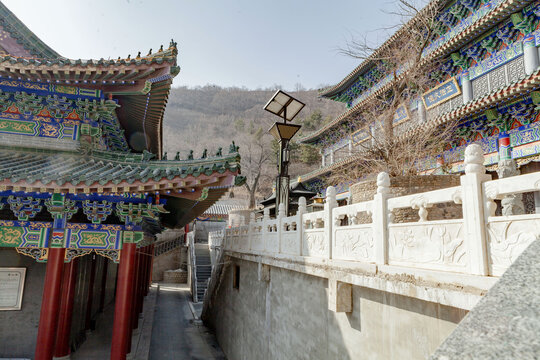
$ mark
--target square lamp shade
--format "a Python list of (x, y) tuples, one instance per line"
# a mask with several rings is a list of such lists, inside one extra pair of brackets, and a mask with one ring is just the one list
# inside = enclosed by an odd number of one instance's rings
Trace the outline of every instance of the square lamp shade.
[(298, 131), (301, 127), (301, 125), (281, 123), (276, 122), (270, 129), (269, 132), (272, 136), (278, 140), (290, 140)]
[(268, 102), (264, 107), (264, 110), (268, 111), (282, 118), (286, 121), (292, 121), (297, 114), (301, 111), (305, 104), (299, 101), (279, 89)]

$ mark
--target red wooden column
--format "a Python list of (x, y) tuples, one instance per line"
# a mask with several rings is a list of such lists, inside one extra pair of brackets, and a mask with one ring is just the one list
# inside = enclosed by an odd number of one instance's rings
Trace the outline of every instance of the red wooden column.
[(94, 299), (95, 276), (96, 274), (96, 265), (97, 259), (95, 254), (91, 254), (92, 258), (90, 275), (88, 297), (86, 309), (85, 324), (85, 330), (91, 330), (91, 320), (92, 310)]
[(150, 282), (151, 266), (151, 249), (152, 245), (148, 245), (145, 249), (145, 265), (144, 292), (144, 296), (148, 295), (149, 286)]
[(78, 271), (78, 258), (75, 258), (69, 263), (64, 264), (64, 270), (62, 284), (62, 288), (61, 303), (54, 355), (57, 358), (67, 357), (70, 353), (70, 337), (72, 314), (74, 297), (76, 286), (76, 282)]
[(145, 249), (144, 247), (140, 249), (140, 260), (139, 267), (140, 265), (139, 274), (140, 277), (138, 283), (138, 299), (137, 314), (140, 314), (142, 311), (142, 306), (144, 298), (143, 283), (144, 283), (145, 271), (145, 264), (146, 258), (145, 253)]
[(140, 293), (141, 298), (139, 308), (139, 312), (140, 314), (143, 310), (144, 298), (146, 295), (147, 284), (148, 270), (148, 246), (145, 246), (142, 250), (141, 257), (142, 255), (142, 261), (141, 272), (142, 274), (140, 286)]
[(141, 271), (141, 249), (139, 248), (136, 255), (136, 277), (134, 280), (134, 288), (132, 300), (133, 300), (132, 323), (132, 329), (136, 329), (138, 326), (138, 315), (140, 291)]
[(61, 299), (62, 277), (64, 265), (65, 248), (49, 248), (43, 294), (35, 355), (35, 360), (49, 360), (53, 358), (56, 333), (58, 322)]
[(144, 276), (144, 249), (140, 247), (139, 252), (139, 262), (138, 267), (139, 265), (138, 273), (139, 277), (137, 281), (136, 300), (136, 307), (134, 317), (135, 321), (134, 328), (138, 328), (138, 323), (139, 315), (141, 311), (143, 299), (143, 294), (141, 290), (142, 288), (142, 284)]
[(150, 264), (149, 279), (148, 286), (150, 286), (152, 282), (153, 270), (154, 254), (155, 248), (155, 244), (152, 244), (150, 247)]
[(131, 297), (133, 293), (133, 282), (135, 275), (135, 263), (136, 243), (124, 243), (121, 251), (121, 255), (118, 273), (116, 293), (114, 321), (113, 326), (111, 353), (111, 360), (126, 360), (128, 340), (131, 335), (131, 321), (132, 301)]
[(141, 297), (139, 309), (140, 314), (143, 310), (144, 297), (146, 296), (145, 290), (147, 282), (147, 266), (148, 262), (147, 255), (147, 250), (148, 246), (146, 246), (142, 249), (141, 258), (142, 256), (142, 261), (141, 272), (142, 274), (140, 286), (140, 295)]
[(106, 288), (108, 271), (108, 259), (106, 258), (102, 258), (103, 263), (104, 262), (103, 266), (103, 270), (100, 289), (101, 289), (100, 294), (99, 313), (103, 312), (105, 303), (106, 292)]
[(140, 255), (140, 280), (138, 284), (139, 297), (138, 308), (138, 313), (142, 312), (142, 306), (144, 299), (144, 285), (146, 274), (146, 247), (144, 247), (139, 250), (141, 250)]
[(138, 302), (137, 304), (138, 294), (138, 284), (140, 277), (140, 270), (139, 266), (140, 262), (140, 249), (137, 247), (135, 255), (135, 268), (134, 273), (133, 286), (131, 298), (132, 306), (130, 316), (130, 330), (129, 335), (127, 341), (127, 346), (126, 351), (128, 355), (131, 351), (132, 339), (133, 330), (137, 328), (138, 324), (138, 315), (137, 310)]

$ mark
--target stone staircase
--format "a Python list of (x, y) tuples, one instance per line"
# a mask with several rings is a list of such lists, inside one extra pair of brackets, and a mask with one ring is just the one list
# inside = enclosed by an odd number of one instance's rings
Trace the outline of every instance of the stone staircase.
[(197, 289), (197, 295), (198, 301), (202, 302), (207, 288), (209, 279), (211, 275), (212, 266), (211, 265), (210, 252), (207, 245), (203, 247), (197, 246), (195, 247), (196, 267)]

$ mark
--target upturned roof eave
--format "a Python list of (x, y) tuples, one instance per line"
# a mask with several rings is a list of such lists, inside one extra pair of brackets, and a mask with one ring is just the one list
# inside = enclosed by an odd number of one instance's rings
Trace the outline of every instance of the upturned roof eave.
[[(28, 52), (41, 54), (44, 58), (57, 59), (63, 57), (51, 48), (38, 37), (2, 3), (0, 1), (0, 16), (1, 22), (5, 30), (8, 31), (13, 38), (18, 38), (21, 44)], [(6, 29), (5, 23), (9, 24), (10, 29)]]
[(380, 52), (393, 44), (396, 40), (398, 38), (404, 34), (411, 25), (415, 22), (418, 17), (423, 16), (424, 13), (434, 6), (441, 6), (442, 4), (450, 2), (450, 0), (432, 0), (413, 18), (409, 20), (406, 24), (401, 27), (370, 55), (363, 61), (341, 81), (334, 85), (319, 90), (319, 96), (329, 98), (349, 87), (363, 71), (367, 71)]

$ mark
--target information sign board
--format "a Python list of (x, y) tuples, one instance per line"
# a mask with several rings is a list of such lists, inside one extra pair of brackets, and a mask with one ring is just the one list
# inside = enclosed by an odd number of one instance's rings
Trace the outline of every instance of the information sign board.
[(19, 310), (21, 309), (25, 278), (26, 272), (26, 268), (0, 267), (0, 310)]

